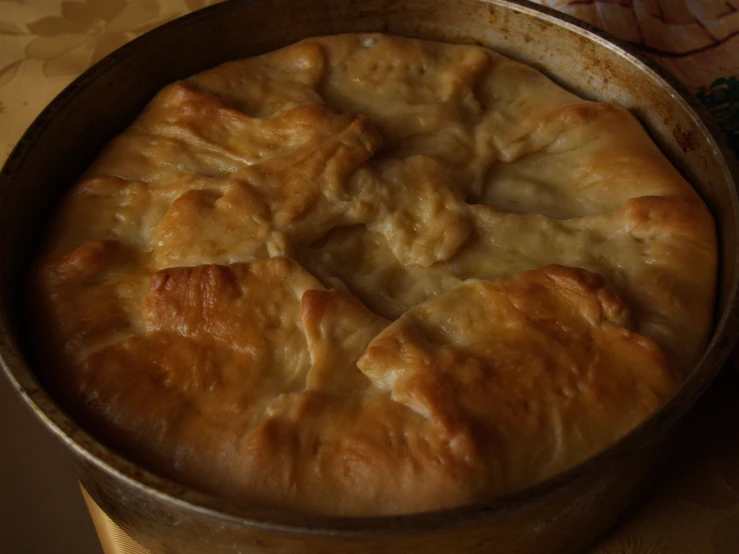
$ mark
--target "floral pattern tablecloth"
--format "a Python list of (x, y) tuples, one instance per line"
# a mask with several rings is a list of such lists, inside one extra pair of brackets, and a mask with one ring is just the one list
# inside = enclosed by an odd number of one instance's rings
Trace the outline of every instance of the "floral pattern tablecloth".
[[(739, 554), (739, 374), (734, 363), (729, 363), (685, 424), (669, 462), (643, 500), (626, 514), (615, 529), (591, 550), (591, 554)], [(0, 164), (33, 119), (58, 92), (89, 66), (133, 38), (169, 20), (219, 0), (0, 0)], [(739, 134), (739, 0), (538, 0), (603, 28), (639, 45), (683, 80), (708, 106), (735, 145)], [(142, 552), (87, 498), (88, 504), (106, 554)]]
[(538, 3), (561, 11), (605, 30), (620, 38), (638, 46), (690, 88), (707, 107), (726, 133), (733, 147), (739, 152), (739, 0), (532, 0)]

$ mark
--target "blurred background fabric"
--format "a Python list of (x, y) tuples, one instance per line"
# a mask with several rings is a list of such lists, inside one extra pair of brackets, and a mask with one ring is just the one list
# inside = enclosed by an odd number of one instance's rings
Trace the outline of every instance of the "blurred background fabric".
[(739, 0), (532, 0), (537, 3), (553, 8), (607, 31), (619, 38), (628, 41), (648, 54), (680, 80), (704, 103), (727, 135), (735, 150), (739, 149)]
[[(736, 363), (731, 361), (685, 423), (676, 446), (651, 489), (625, 514), (615, 529), (591, 550), (591, 554), (739, 554), (739, 376)], [(218, 1), (203, 0), (0, 0), (0, 164), (4, 161), (26, 128), (49, 101), (86, 68), (128, 41), (169, 20)], [(537, 0), (542, 3), (596, 25), (641, 48), (681, 79), (709, 109), (734, 145), (739, 146), (739, 0)], [(0, 380), (0, 552), (32, 554), (74, 553), (99, 554), (103, 551), (64, 450), (20, 402), (5, 378)], [(141, 552), (91, 502), (90, 507), (106, 554)]]

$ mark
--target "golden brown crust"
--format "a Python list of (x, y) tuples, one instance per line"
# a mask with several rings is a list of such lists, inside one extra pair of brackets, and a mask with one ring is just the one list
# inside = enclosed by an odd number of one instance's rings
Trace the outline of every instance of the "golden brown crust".
[(611, 443), (656, 410), (673, 392), (675, 384), (663, 353), (653, 340), (629, 332), (627, 308), (597, 274), (557, 266), (548, 266), (520, 274), (512, 281), (485, 281), (469, 280), (448, 292), (408, 310), (371, 342), (357, 364), (378, 389), (388, 391), (393, 400), (408, 406), (448, 434), (449, 444), (464, 445), (464, 456), (492, 461), (488, 484), (495, 494), (506, 493), (565, 469), (573, 457), (583, 459)]
[(306, 377), (305, 389), (310, 390), (332, 392), (357, 393), (368, 387), (369, 383), (356, 368), (355, 362), (364, 351), (367, 345), (388, 323), (385, 319), (366, 309), (358, 299), (348, 293), (334, 290), (329, 291), (309, 290), (303, 294), (301, 301), (301, 324), (306, 337), (311, 358), (311, 368)]
[(125, 132), (112, 141), (60, 205), (31, 285), (31, 299), (48, 382), (83, 413), (92, 429), (134, 458), (184, 482), (237, 499), (312, 512), (351, 515), (404, 513), (454, 506), (511, 492), (574, 465), (630, 431), (663, 403), (698, 360), (710, 332), (717, 259), (713, 220), (697, 194), (665, 159), (633, 116), (618, 107), (581, 100), (536, 71), (481, 47), (425, 42), (381, 35), (319, 37), (255, 58), (231, 62), (164, 88)]

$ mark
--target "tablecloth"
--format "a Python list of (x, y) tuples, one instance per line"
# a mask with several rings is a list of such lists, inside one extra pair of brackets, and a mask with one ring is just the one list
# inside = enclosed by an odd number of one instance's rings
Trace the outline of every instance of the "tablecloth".
[[(614, 530), (592, 549), (590, 554), (739, 554), (739, 379), (735, 364), (730, 362), (687, 420), (668, 463), (644, 498), (626, 513)], [(0, 0), (0, 163), (5, 159), (23, 132), (45, 105), (83, 70), (129, 40), (173, 18), (216, 2), (212, 0)], [(560, 9), (636, 43), (681, 78), (709, 108), (736, 145), (739, 122), (739, 0), (539, 0), (544, 4)], [(106, 554), (145, 552), (128, 539), (87, 497), (87, 501)]]

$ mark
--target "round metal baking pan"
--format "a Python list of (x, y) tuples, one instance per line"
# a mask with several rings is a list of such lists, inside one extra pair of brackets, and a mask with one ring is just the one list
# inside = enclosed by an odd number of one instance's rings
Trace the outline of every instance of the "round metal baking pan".
[[(21, 397), (68, 449), (85, 489), (119, 526), (153, 552), (181, 553), (412, 552), (558, 553), (579, 551), (605, 531), (647, 484), (679, 421), (723, 365), (739, 328), (737, 309), (739, 204), (731, 171), (733, 162), (720, 135), (688, 93), (635, 51), (552, 11), (525, 2), (501, 0), (235, 0), (191, 14), (144, 35), (101, 61), (66, 88), (29, 128), (0, 173), (0, 355), (4, 369)], [(130, 122), (157, 90), (172, 81), (232, 59), (263, 53), (309, 36), (375, 30), (412, 37), (486, 45), (539, 69), (567, 88), (587, 98), (617, 103), (636, 114), (668, 157), (702, 195), (716, 217), (721, 256), (714, 334), (703, 356), (677, 394), (652, 418), (607, 450), (563, 474), (498, 501), (403, 517), (351, 518), (310, 517), (280, 511), (238, 507), (154, 475), (113, 452), (89, 434), (60, 408), (39, 382), (32, 369), (35, 347), (24, 335), (23, 282), (52, 207), (107, 142)]]

